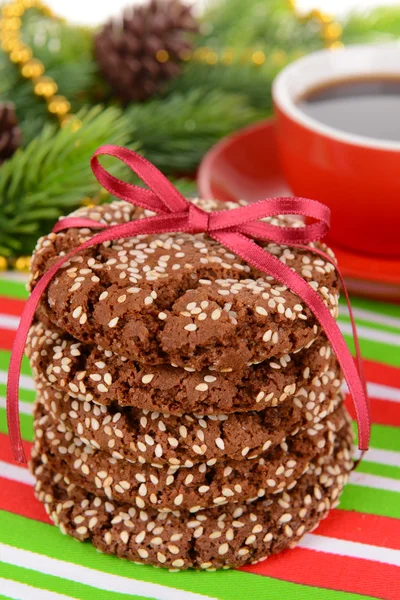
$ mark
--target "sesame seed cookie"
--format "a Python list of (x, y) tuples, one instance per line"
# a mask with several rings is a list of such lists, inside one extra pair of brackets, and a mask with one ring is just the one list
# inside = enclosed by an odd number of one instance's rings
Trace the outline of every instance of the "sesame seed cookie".
[[(203, 234), (174, 233), (157, 235), (144, 235), (107, 242), (82, 251), (61, 268), (43, 295), (41, 306), (52, 322), (78, 339), (95, 344), (119, 354), (146, 364), (171, 364), (198, 370), (211, 366), (218, 370), (235, 369), (273, 357), (281, 357), (303, 348), (318, 335), (320, 329), (313, 314), (294, 293), (271, 277), (257, 270), (214, 240)], [(338, 308), (338, 279), (333, 265), (312, 253), (313, 246), (329, 251), (322, 243), (310, 244), (310, 250), (295, 249), (271, 243), (264, 246), (270, 253), (305, 278), (336, 317)], [(32, 259), (31, 289), (43, 273), (65, 253), (93, 236), (91, 229), (71, 229), (40, 238)], [(140, 211), (124, 201), (92, 208), (84, 208), (75, 213), (111, 225), (125, 222), (140, 216)], [(302, 227), (301, 222), (285, 217), (269, 219), (272, 224), (293, 227)], [(210, 210), (227, 207), (214, 201), (196, 201), (200, 207)]]
[(39, 403), (36, 408), (35, 430), (36, 434), (35, 449), (42, 455), (42, 460), (54, 470), (69, 478), (71, 482), (93, 493), (122, 502), (127, 502), (141, 508), (149, 506), (162, 510), (173, 510), (177, 507), (194, 512), (209, 507), (260, 498), (273, 491), (277, 492), (294, 487), (298, 479), (307, 469), (311, 460), (319, 455), (329, 457), (333, 450), (337, 437), (349, 428), (349, 420), (344, 408), (340, 408), (318, 425), (300, 432), (258, 458), (250, 460), (216, 462), (211, 465), (201, 463), (189, 468), (126, 461), (120, 454), (101, 451), (85, 444), (66, 429), (63, 424), (54, 422)]
[(338, 504), (339, 498), (353, 465), (351, 458), (351, 430), (349, 426), (336, 441), (335, 451), (331, 455), (315, 459), (292, 490), (276, 494), (268, 493), (265, 497), (250, 504), (230, 504), (205, 510), (194, 515), (179, 508), (168, 514), (151, 508), (142, 509), (106, 499), (101, 496), (90, 493), (70, 481), (69, 477), (50, 469), (33, 450), (31, 468), (37, 480), (35, 491), (37, 497), (44, 505), (50, 517), (63, 533), (71, 535), (80, 541), (89, 540), (104, 553), (113, 554), (133, 561), (176, 570), (191, 568), (209, 570), (241, 566), (247, 563), (254, 563), (290, 547), (294, 547), (304, 534), (314, 529), (330, 510)]
[(257, 365), (248, 366), (222, 373), (207, 368), (200, 372), (167, 365), (149, 367), (117, 355), (100, 347), (79, 342), (46, 320), (34, 324), (30, 330), (26, 349), (35, 376), (44, 376), (54, 389), (68, 392), (72, 397), (105, 405), (115, 402), (122, 406), (131, 406), (171, 414), (180, 415), (194, 412), (202, 415), (211, 414), (228, 414), (241, 411), (258, 410), (276, 406), (289, 398), (303, 403), (308, 397), (311, 403), (321, 394), (329, 395), (332, 388), (337, 389), (341, 386), (341, 375), (338, 363), (325, 336), (321, 334), (310, 347), (294, 354), (271, 359)]
[(328, 394), (315, 390), (306, 395), (286, 399), (279, 407), (265, 409), (264, 411), (203, 416), (196, 413), (186, 414), (180, 417), (154, 411), (143, 410), (131, 407), (121, 407), (114, 403), (108, 406), (75, 399), (66, 393), (57, 391), (48, 383), (36, 378), (35, 383), (39, 400), (54, 420), (63, 424), (86, 444), (105, 451), (118, 453), (128, 460), (174, 466), (191, 466), (195, 463), (220, 461), (228, 458), (233, 460), (252, 459), (280, 444), (288, 436), (295, 435), (299, 429), (312, 427), (333, 412), (343, 400), (334, 386)]

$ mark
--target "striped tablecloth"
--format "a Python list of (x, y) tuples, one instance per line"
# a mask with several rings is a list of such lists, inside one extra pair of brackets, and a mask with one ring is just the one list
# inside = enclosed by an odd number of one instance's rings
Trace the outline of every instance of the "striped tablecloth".
[[(400, 307), (357, 299), (354, 303), (372, 406), (372, 437), (371, 448), (346, 487), (339, 508), (333, 511), (315, 532), (306, 536), (297, 548), (244, 569), (212, 573), (202, 572), (175, 573), (136, 564), (98, 553), (88, 542), (83, 544), (63, 535), (51, 524), (41, 504), (35, 500), (32, 489), (33, 479), (26, 467), (14, 464), (7, 437), (5, 406), (6, 380), (11, 346), (26, 295), (23, 283), (2, 279), (0, 283), (0, 598), (39, 600), (74, 598), (80, 599), (111, 600), (152, 598), (163, 600), (201, 600), (205, 598), (267, 600), (345, 600), (367, 598), (400, 599)], [(25, 359), (22, 371), (20, 397), (22, 432), (28, 454), (32, 441), (32, 406), (35, 396), (29, 365)], [(349, 317), (342, 305), (340, 327), (351, 346)]]

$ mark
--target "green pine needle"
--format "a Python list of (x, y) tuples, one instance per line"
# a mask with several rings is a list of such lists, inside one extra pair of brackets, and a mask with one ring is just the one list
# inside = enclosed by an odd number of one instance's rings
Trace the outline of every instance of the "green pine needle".
[[(109, 143), (127, 145), (131, 129), (126, 118), (119, 109), (95, 107), (77, 115), (83, 125), (75, 133), (70, 125), (60, 129), (55, 125), (47, 125), (39, 136), (34, 139), (26, 148), (18, 150), (13, 156), (0, 167), (0, 255), (10, 256), (14, 253), (29, 255), (37, 238), (50, 230), (52, 225), (58, 217), (78, 207), (85, 196), (93, 196), (99, 192), (100, 187), (91, 171), (89, 162), (92, 154), (100, 144)], [(117, 161), (105, 162), (112, 173), (120, 175), (122, 170)]]

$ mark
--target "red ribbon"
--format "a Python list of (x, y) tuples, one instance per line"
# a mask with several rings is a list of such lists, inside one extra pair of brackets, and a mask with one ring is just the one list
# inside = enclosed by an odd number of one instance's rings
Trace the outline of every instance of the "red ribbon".
[[(152, 164), (131, 150), (106, 144), (97, 150), (91, 160), (91, 167), (97, 179), (112, 195), (153, 212), (158, 215), (113, 226), (108, 226), (86, 218), (72, 217), (61, 219), (53, 229), (54, 233), (72, 227), (86, 227), (103, 230), (70, 252), (51, 267), (39, 280), (26, 303), (16, 335), (13, 347), (8, 377), (7, 400), (8, 427), (14, 455), (18, 462), (26, 462), (21, 438), (18, 407), (18, 394), (21, 362), (30, 325), (41, 297), (52, 278), (65, 262), (85, 248), (116, 239), (145, 234), (159, 234), (169, 232), (205, 233), (259, 270), (266, 273), (288, 287), (302, 299), (314, 314), (326, 333), (342, 369), (355, 405), (359, 434), (359, 449), (368, 450), (370, 431), (369, 409), (361, 357), (355, 324), (346, 288), (339, 270), (349, 309), (355, 344), (358, 371), (337, 324), (320, 297), (304, 279), (255, 242), (252, 238), (311, 250), (306, 245), (323, 237), (329, 229), (330, 210), (324, 205), (312, 200), (301, 198), (273, 198), (235, 209), (208, 213), (186, 200), (178, 191)], [(120, 159), (140, 177), (149, 189), (145, 189), (119, 180), (106, 171), (97, 160), (99, 155), (109, 155)], [(279, 227), (259, 220), (282, 214), (294, 214), (312, 218), (314, 222), (301, 228)], [(323, 251), (311, 248), (316, 253), (337, 267), (334, 261)]]

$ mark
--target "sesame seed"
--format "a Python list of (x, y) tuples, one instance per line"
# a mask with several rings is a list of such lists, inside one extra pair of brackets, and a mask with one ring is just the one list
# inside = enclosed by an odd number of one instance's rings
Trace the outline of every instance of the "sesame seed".
[(228, 543), (225, 543), (220, 546), (219, 546), (218, 550), (218, 554), (220, 555), (224, 555), (225, 554), (229, 551), (229, 547)]
[(206, 391), (208, 390), (208, 386), (207, 383), (200, 383), (194, 388), (198, 391)]
[(116, 326), (119, 320), (119, 317), (114, 317), (116, 318), (111, 319), (108, 324), (109, 327), (112, 328)]
[(147, 374), (142, 377), (142, 383), (146, 384), (150, 383), (153, 379), (154, 378), (154, 374)]
[(187, 325), (183, 328), (188, 331), (193, 331), (197, 330), (197, 325), (193, 323), (191, 323)]
[(215, 442), (216, 446), (222, 450), (226, 449), (225, 448), (225, 445), (223, 440), (219, 437), (215, 439)]
[(222, 314), (220, 309), (216, 309), (212, 312), (211, 316), (212, 320), (218, 320)]
[(161, 312), (158, 314), (158, 318), (161, 320), (165, 320), (167, 318), (167, 314), (165, 312)]
[(257, 305), (255, 309), (257, 313), (263, 316), (268, 316), (268, 312), (266, 311), (264, 307), (258, 306)]

